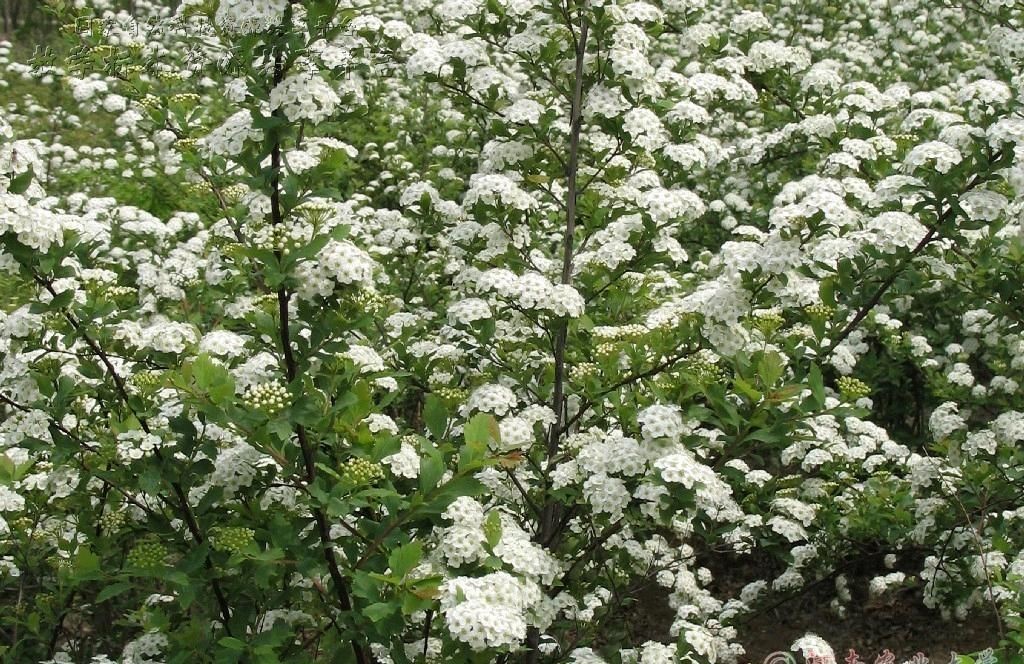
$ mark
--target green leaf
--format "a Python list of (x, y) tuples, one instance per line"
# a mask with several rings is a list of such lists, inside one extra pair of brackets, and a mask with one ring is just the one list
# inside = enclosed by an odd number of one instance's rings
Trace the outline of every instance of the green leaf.
[(464, 428), (465, 445), (460, 452), (459, 459), (459, 466), (460, 470), (484, 458), (491, 439), (500, 443), (500, 431), (497, 421), (492, 415), (484, 413), (478, 413), (471, 418)]
[(421, 492), (425, 493), (435, 488), (443, 475), (445, 470), (444, 460), (442, 454), (430, 443), (425, 442), (420, 445), (421, 457), (419, 479), (419, 487)]
[(500, 512), (496, 510), (492, 510), (488, 514), (483, 525), (483, 529), (489, 549), (492, 549), (497, 545), (501, 538), (502, 534), (502, 529), (500, 517)]
[(808, 384), (814, 399), (814, 404), (816, 409), (824, 407), (825, 402), (825, 393), (822, 373), (820, 369), (816, 364), (812, 364), (808, 376)]
[(418, 564), (421, 558), (423, 550), (420, 542), (416, 541), (412, 541), (393, 550), (388, 559), (388, 564), (393, 575), (402, 578)]
[(758, 374), (764, 386), (771, 388), (783, 375), (785, 370), (783, 361), (780, 354), (773, 351), (769, 351), (764, 353), (758, 362), (757, 369)]
[(8, 186), (8, 192), (15, 195), (23, 194), (29, 187), (34, 177), (34, 172), (30, 167), (28, 170), (12, 178)]
[(394, 604), (379, 602), (370, 605), (363, 609), (363, 615), (364, 615), (374, 622), (378, 622), (395, 613), (397, 608)]
[(235, 637), (223, 637), (218, 642), (219, 645), (227, 649), (241, 652), (247, 648), (246, 643)]
[(0, 456), (0, 485), (5, 485), (11, 483), (15, 478), (15, 466), (13, 461), (5, 455)]
[(293, 421), (308, 427), (314, 427), (319, 423), (323, 416), (321, 408), (317, 401), (308, 396), (303, 396), (295, 402), (290, 411), (290, 419)]
[(423, 411), (423, 418), (428, 430), (435, 441), (440, 441), (447, 430), (448, 416), (447, 410), (442, 400), (437, 396), (433, 394), (428, 394), (425, 399)]
[(439, 514), (445, 510), (449, 504), (457, 498), (463, 496), (472, 496), (479, 495), (483, 490), (483, 484), (474, 477), (469, 475), (455, 477), (441, 487), (433, 498), (420, 509), (420, 513), (425, 515), (434, 514)]
[(819, 292), (823, 304), (832, 307), (836, 307), (835, 290), (835, 278), (829, 277), (822, 280), (820, 285)]
[(429, 598), (421, 596), (415, 592), (407, 591), (402, 594), (402, 612), (406, 615), (410, 615), (418, 611), (422, 611), (430, 608), (433, 604), (433, 600)]
[(755, 403), (759, 402), (762, 398), (762, 394), (746, 381), (738, 376), (733, 378), (733, 385), (736, 390), (745, 396), (751, 401)]
[(126, 582), (122, 582), (109, 585), (99, 592), (95, 600), (97, 604), (122, 594), (127, 591), (133, 588), (134, 584)]
[(290, 422), (284, 419), (274, 419), (267, 423), (266, 430), (282, 442), (286, 442), (290, 440), (293, 432), (292, 426)]
[(74, 576), (79, 579), (90, 578), (100, 570), (100, 558), (87, 546), (81, 546), (76, 554), (73, 565)]
[(204, 353), (198, 356), (191, 364), (191, 371), (197, 387), (207, 395), (213, 403), (220, 405), (228, 403), (234, 399), (235, 389), (234, 379), (226, 368), (214, 362), (210, 356)]

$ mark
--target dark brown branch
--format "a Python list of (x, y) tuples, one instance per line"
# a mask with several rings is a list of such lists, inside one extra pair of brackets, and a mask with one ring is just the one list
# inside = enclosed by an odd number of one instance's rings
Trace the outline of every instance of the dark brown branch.
[[(330, 535), (330, 529), (325, 512), (320, 507), (313, 507), (312, 511), (317, 528), (323, 554), (339, 605), (343, 611), (351, 613), (353, 608), (344, 577), (341, 573)], [(290, 292), (283, 284), (277, 291), (279, 322), (279, 339), (288, 383), (294, 382), (298, 375), (298, 366), (294, 355), (290, 338), (290, 317), (289, 306)], [(281, 142), (279, 134), (272, 145), (271, 158), (271, 220), (274, 225), (283, 224), (284, 218), (281, 203), (280, 173), (281, 169)], [(303, 425), (295, 423), (294, 430), (300, 446), (304, 467), (306, 484), (311, 486), (316, 480), (315, 452)], [(283, 52), (279, 49), (275, 52), (274, 75), (274, 87), (280, 84), (284, 76)], [(371, 664), (370, 658), (359, 642), (353, 638), (351, 644), (357, 664)], [(282, 116), (281, 111), (277, 110), (274, 115)]]
[[(150, 434), (151, 430), (145, 417), (133, 408), (124, 380), (117, 372), (106, 353), (88, 333), (77, 317), (65, 308), (61, 308), (60, 313), (101, 362), (115, 384), (116, 391), (127, 409), (132, 413), (145, 433)], [(175, 506), (179, 511), (190, 533), (197, 545), (202, 545), (205, 540), (182, 485), (178, 481), (167, 480), (175, 496), (177, 502)], [(230, 609), (225, 595), (214, 575), (215, 569), (208, 555), (204, 559), (206, 568), (211, 572), (210, 584), (215, 596), (225, 630), (230, 635)], [(58, 295), (52, 285), (33, 270), (32, 275), (35, 282), (46, 290), (55, 299)], [(163, 464), (165, 460), (159, 449), (154, 449), (154, 456)]]
[[(900, 262), (886, 279), (881, 283), (867, 303), (860, 308), (855, 315), (844, 327), (826, 349), (821, 353), (821, 357), (828, 357), (861, 323), (881, 300), (902, 273), (913, 261), (938, 235), (940, 229), (954, 218), (957, 208), (951, 206), (941, 209), (941, 202), (937, 202), (937, 217), (934, 224), (929, 227), (927, 233), (910, 252)], [(963, 194), (974, 189), (989, 179), (990, 175), (985, 173), (976, 175), (971, 179), (959, 193)], [(1000, 160), (1002, 152), (989, 153), (989, 162), (996, 162)]]
[[(569, 154), (565, 169), (567, 183), (565, 201), (566, 221), (563, 238), (563, 257), (560, 284), (571, 284), (574, 253), (574, 243), (578, 196), (578, 182), (580, 136), (582, 128), (582, 115), (584, 72), (589, 25), (586, 13), (589, 3), (585, 0), (581, 4), (579, 15), (579, 34), (577, 34), (568, 11), (563, 9), (563, 15), (572, 34), (575, 56), (575, 65), (570, 115)], [(556, 421), (550, 425), (547, 444), (547, 456), (550, 460), (557, 455), (566, 418), (565, 380), (566, 376), (565, 358), (568, 333), (568, 319), (563, 317), (556, 322), (553, 336), (554, 380), (551, 406), (555, 413)], [(555, 543), (561, 507), (555, 499), (547, 497), (541, 511), (536, 539), (548, 547)], [(536, 627), (529, 629), (527, 636), (527, 660), (529, 664), (536, 664), (540, 657), (540, 633)]]

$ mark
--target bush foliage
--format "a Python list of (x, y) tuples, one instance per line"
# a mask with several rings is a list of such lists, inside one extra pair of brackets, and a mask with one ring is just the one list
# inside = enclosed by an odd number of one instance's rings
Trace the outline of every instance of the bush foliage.
[[(19, 38), (2, 46), (4, 108), (0, 120), (0, 352), (0, 652), (7, 662), (304, 662), (641, 664), (739, 662), (744, 617), (823, 582), (836, 589), (830, 610), (841, 617), (855, 599), (909, 593), (952, 623), (995, 613), (1004, 662), (1024, 648), (1024, 164), (1024, 8), (1018, 0), (911, 1), (499, 0), (182, 0), (48, 0), (48, 14), (61, 31), (44, 47)], [(654, 634), (632, 625), (640, 599), (664, 604), (672, 624)], [(838, 656), (811, 634), (792, 646), (818, 663)], [(850, 566), (873, 570), (866, 587), (851, 587)]]

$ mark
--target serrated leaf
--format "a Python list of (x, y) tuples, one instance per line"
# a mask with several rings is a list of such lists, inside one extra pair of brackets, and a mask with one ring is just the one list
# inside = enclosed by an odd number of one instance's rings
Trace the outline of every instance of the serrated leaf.
[(412, 541), (393, 550), (389, 556), (388, 563), (393, 575), (403, 579), (419, 562), (422, 556), (423, 549), (421, 543), (417, 541)]
[(234, 378), (226, 368), (214, 362), (210, 356), (204, 353), (196, 357), (191, 366), (191, 371), (197, 387), (207, 395), (213, 403), (220, 405), (234, 400), (235, 388)]
[(485, 535), (486, 541), (490, 549), (494, 548), (500, 540), (502, 535), (502, 527), (500, 517), (500, 513), (496, 510), (492, 510), (486, 517), (483, 527), (483, 531)]
[(81, 546), (78, 551), (74, 559), (73, 566), (74, 573), (77, 578), (85, 578), (91, 576), (100, 569), (100, 558), (87, 546)]
[(766, 387), (772, 387), (783, 375), (785, 370), (783, 360), (780, 354), (773, 351), (762, 353), (762, 355), (758, 362), (757, 367), (758, 376)]
[(739, 392), (745, 396), (751, 401), (755, 403), (761, 401), (762, 394), (748, 382), (738, 376), (733, 378), (733, 387)]
[(478, 413), (464, 426), (464, 434), (465, 444), (460, 452), (459, 459), (459, 468), (462, 469), (485, 458), (490, 441), (500, 442), (500, 431), (497, 421), (492, 415), (484, 413)]

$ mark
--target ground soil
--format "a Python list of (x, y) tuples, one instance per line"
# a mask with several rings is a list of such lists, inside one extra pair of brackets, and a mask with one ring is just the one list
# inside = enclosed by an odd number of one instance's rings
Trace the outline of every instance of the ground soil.
[[(941, 615), (923, 605), (919, 589), (909, 588), (882, 601), (869, 600), (865, 591), (873, 574), (869, 560), (864, 566), (851, 568), (847, 575), (853, 597), (842, 620), (829, 608), (835, 595), (835, 586), (831, 577), (809, 585), (804, 592), (788, 598), (768, 600), (765, 607), (737, 622), (738, 640), (746, 649), (742, 664), (762, 664), (771, 653), (788, 650), (792, 643), (809, 632), (819, 635), (834, 648), (838, 664), (842, 663), (852, 648), (866, 664), (873, 664), (877, 656), (887, 649), (892, 652), (895, 664), (901, 664), (919, 652), (928, 657), (931, 664), (948, 664), (952, 652), (966, 654), (997, 646), (1000, 639), (997, 621), (991, 607), (980, 607), (963, 623), (943, 621)], [(675, 614), (667, 605), (667, 590), (650, 583), (636, 593), (637, 601), (624, 617), (636, 643), (647, 639), (670, 640), (669, 631)], [(773, 566), (767, 560), (739, 563), (721, 560), (709, 564), (715, 576), (713, 595), (720, 597), (736, 596), (743, 584), (752, 579), (773, 577), (763, 568)]]
[(828, 608), (828, 599), (822, 597), (824, 604), (816, 603), (815, 592), (755, 617), (740, 631), (740, 640), (747, 649), (746, 661), (759, 664), (773, 651), (786, 650), (791, 643), (807, 632), (816, 633), (832, 645), (840, 663), (852, 648), (869, 664), (885, 649), (892, 651), (898, 664), (920, 652), (927, 656), (932, 664), (946, 664), (950, 659), (951, 652), (968, 653), (996, 646), (999, 640), (997, 624), (991, 611), (981, 610), (963, 623), (944, 622), (939, 614), (926, 608), (917, 596), (910, 594), (902, 596), (891, 606), (851, 606), (843, 619), (838, 619)]

